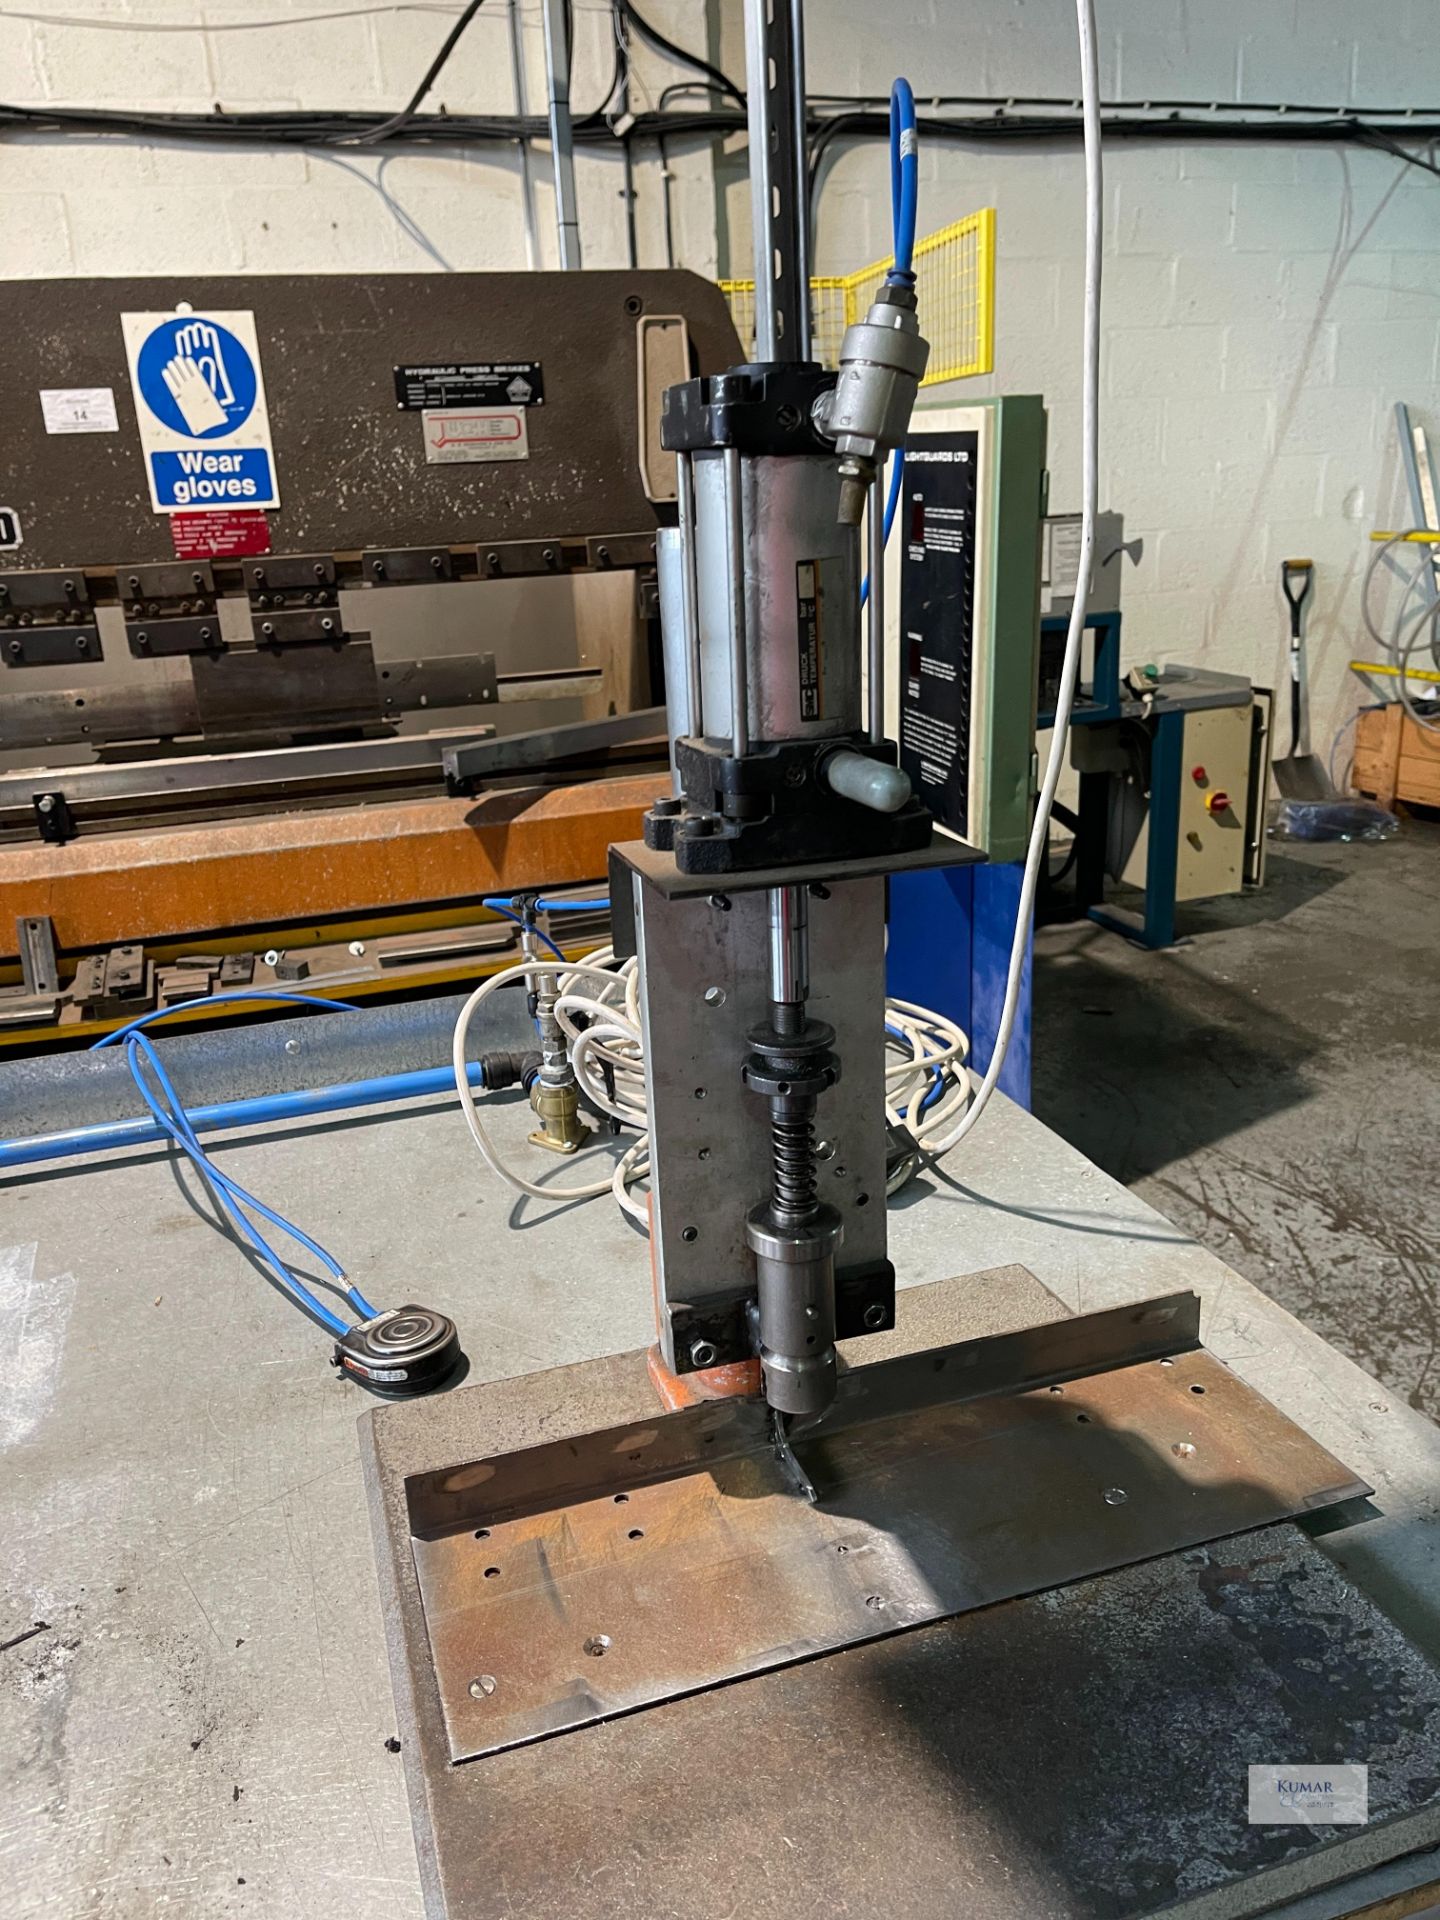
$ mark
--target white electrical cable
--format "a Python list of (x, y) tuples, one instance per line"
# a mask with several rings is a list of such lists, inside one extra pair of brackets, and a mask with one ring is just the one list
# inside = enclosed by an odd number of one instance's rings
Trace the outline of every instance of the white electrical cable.
[[(648, 1229), (649, 1209), (630, 1189), (650, 1174), (649, 1141), (638, 962), (633, 957), (622, 962), (605, 946), (577, 961), (551, 966), (527, 961), (490, 976), (471, 994), (456, 1023), (453, 1052), (457, 1091), (472, 1136), (491, 1171), (515, 1189), (533, 1197), (561, 1201), (592, 1198), (609, 1191), (624, 1212)], [(583, 1095), (595, 1107), (638, 1133), (607, 1177), (571, 1187), (542, 1186), (517, 1174), (504, 1162), (479, 1115), (466, 1068), (469, 1026), (480, 1003), (501, 986), (544, 973), (555, 975), (554, 1016), (565, 1037), (571, 1066)], [(887, 1195), (899, 1190), (917, 1171), (923, 1159), (946, 1152), (972, 1098), (968, 1037), (957, 1024), (936, 1012), (892, 998), (886, 1002), (885, 1117), (890, 1126), (908, 1133), (915, 1149), (895, 1166), (887, 1181)]]
[(1082, 525), (1079, 567), (1055, 709), (1050, 752), (1032, 827), (1010, 955), (1002, 1013), (990, 1062), (972, 1101), (945, 1143), (948, 1148), (960, 1143), (977, 1124), (1000, 1078), (1014, 1030), (1038, 880), (1047, 855), (1049, 819), (1063, 764), (1081, 652), (1093, 558), (1098, 487), (1098, 411), (1103, 190), (1094, 0), (1076, 0), (1080, 53), (1085, 172), (1085, 268), (1082, 367)]
[[(506, 984), (560, 970), (561, 963), (551, 966), (528, 960), (486, 977), (469, 997), (459, 1015), (454, 1032), (452, 1055), (457, 1091), (469, 1130), (486, 1163), (496, 1175), (520, 1192), (539, 1199), (557, 1201), (592, 1198), (611, 1190), (611, 1178), (569, 1187), (545, 1186), (530, 1181), (505, 1166), (481, 1120), (469, 1082), (467, 1056), (469, 1026), (478, 1007), (494, 992)], [(619, 984), (619, 975), (601, 966), (584, 961), (563, 962), (562, 989), (582, 975), (594, 976), (604, 990)]]

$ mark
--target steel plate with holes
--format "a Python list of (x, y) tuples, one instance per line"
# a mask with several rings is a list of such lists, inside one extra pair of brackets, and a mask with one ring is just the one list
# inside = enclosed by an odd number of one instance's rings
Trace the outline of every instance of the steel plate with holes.
[(771, 1442), (765, 1408), (756, 1401), (725, 1401), (407, 1479), (405, 1489), (415, 1562), (452, 1762), (480, 1755), (1007, 1598), (1039, 1590), (1369, 1492), (1342, 1465), (1198, 1346), (1198, 1300), (1185, 1294), (860, 1366), (844, 1378), (835, 1406), (795, 1449), (820, 1496), (814, 1507), (798, 1495)]

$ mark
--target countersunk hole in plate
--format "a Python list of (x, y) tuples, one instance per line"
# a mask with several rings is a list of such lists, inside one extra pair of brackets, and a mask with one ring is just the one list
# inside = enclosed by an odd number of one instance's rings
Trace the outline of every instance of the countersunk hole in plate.
[(1080, 1424), (1086, 1424), (1090, 1423), (1090, 1416), (1083, 1412), (1076, 1414), (1076, 1422)]
[(1159, 1364), (1165, 1368), (1173, 1368), (1175, 1362), (1173, 1358), (1167, 1357), (1161, 1359)]
[(489, 1566), (484, 1571), (484, 1577), (487, 1579), (499, 1576), (501, 1569), (497, 1566)]
[(703, 1100), (706, 1096), (707, 1091), (705, 1087), (701, 1086), (694, 1089), (694, 1097), (698, 1100)]
[(1063, 1394), (1064, 1390), (1063, 1386), (1059, 1385), (1051, 1385), (1049, 1389), (1050, 1393), (1058, 1395)]
[(688, 1244), (693, 1243), (699, 1238), (699, 1229), (691, 1224), (682, 1229), (681, 1240)]
[(644, 1530), (636, 1527), (628, 1531), (628, 1538), (632, 1540), (638, 1540), (644, 1537)]
[(490, 1537), (490, 1530), (487, 1526), (475, 1530), (474, 1537), (478, 1540), (482, 1540)]
[(868, 1193), (862, 1192), (857, 1194), (855, 1203), (857, 1207), (863, 1207), (867, 1205), (869, 1201), (869, 1197)]
[(583, 1643), (583, 1649), (586, 1654), (595, 1657), (600, 1657), (605, 1654), (612, 1644), (610, 1636), (602, 1633), (589, 1636)]
[(613, 1496), (613, 1504), (627, 1504), (629, 1500), (629, 1494), (621, 1492)]
[(1206, 1388), (1202, 1384), (1195, 1383), (1191, 1385), (1190, 1390), (1193, 1394), (1202, 1395), (1206, 1392)]

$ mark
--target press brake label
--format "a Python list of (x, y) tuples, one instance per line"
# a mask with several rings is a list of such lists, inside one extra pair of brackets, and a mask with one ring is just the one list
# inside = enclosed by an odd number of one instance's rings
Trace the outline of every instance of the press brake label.
[(821, 561), (797, 562), (797, 626), (799, 665), (800, 717), (809, 722), (823, 717), (823, 657)]
[(393, 367), (396, 406), (403, 410), (538, 407), (544, 404), (543, 371), (539, 361), (512, 362), (431, 363)]

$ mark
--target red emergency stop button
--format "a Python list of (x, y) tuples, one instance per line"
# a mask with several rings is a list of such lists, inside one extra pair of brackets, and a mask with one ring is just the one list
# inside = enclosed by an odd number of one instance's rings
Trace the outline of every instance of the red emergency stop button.
[(1208, 811), (1212, 814), (1218, 814), (1229, 810), (1230, 802), (1228, 794), (1223, 790), (1216, 790), (1206, 796), (1205, 804)]

